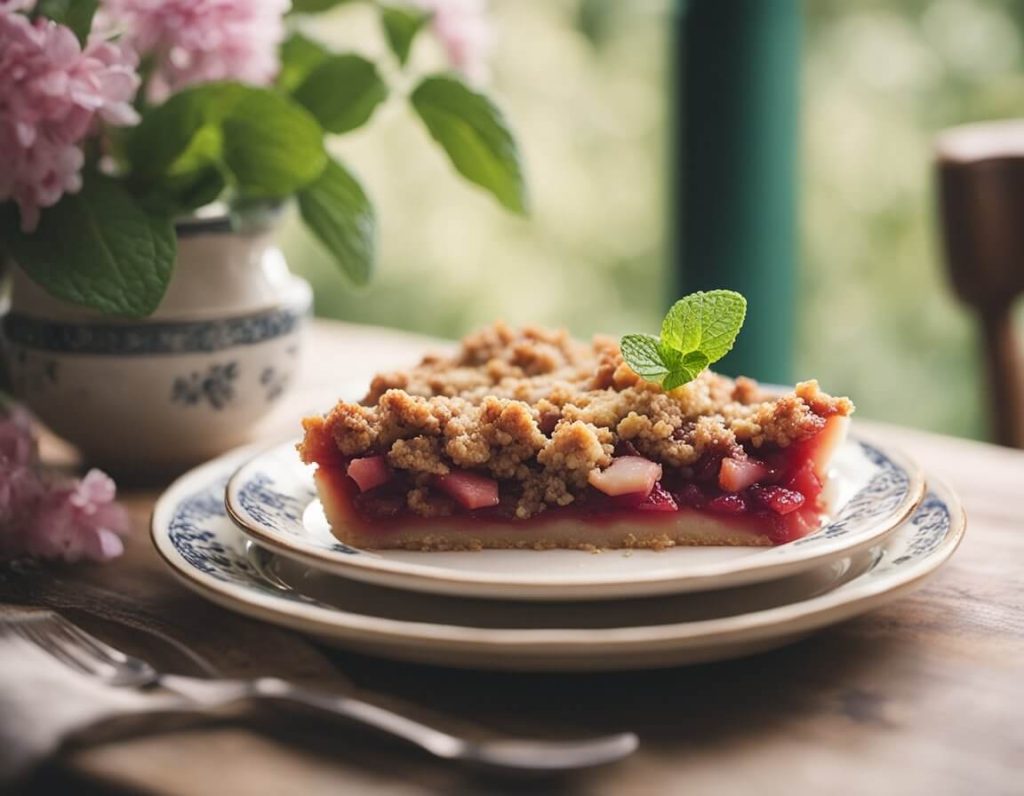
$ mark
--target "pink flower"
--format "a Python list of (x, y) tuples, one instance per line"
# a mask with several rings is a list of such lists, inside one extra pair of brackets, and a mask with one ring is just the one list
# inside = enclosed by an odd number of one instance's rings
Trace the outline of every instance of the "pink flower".
[(30, 233), (36, 227), (41, 209), (56, 204), (64, 193), (74, 193), (81, 188), (82, 140), (95, 129), (98, 119), (117, 125), (136, 123), (137, 116), (131, 104), (139, 82), (132, 56), (113, 44), (93, 41), (83, 50), (69, 28), (41, 19), (31, 23), (28, 18), (0, 8), (0, 158), (5, 165), (0, 171), (0, 203), (12, 199), (19, 206), (22, 230)]
[(112, 480), (99, 470), (90, 470), (81, 481), (53, 480), (38, 465), (35, 441), (24, 412), (16, 407), (5, 416), (0, 416), (0, 558), (28, 555), (46, 558), (60, 558), (70, 562), (86, 559), (103, 562), (124, 552), (122, 538), (129, 530), (128, 517), (123, 508), (115, 502), (116, 488)]
[(30, 11), (34, 6), (36, 0), (0, 0), (0, 13), (7, 12)]
[(122, 536), (128, 532), (128, 517), (123, 508), (113, 501), (117, 490), (113, 481), (101, 471), (93, 469), (77, 484), (64, 485), (53, 488), (45, 495), (35, 516), (32, 532), (25, 535), (25, 551), (30, 555), (46, 558), (62, 558), (71, 564), (83, 558), (101, 562), (119, 556), (123, 551)]
[(157, 102), (188, 85), (227, 79), (258, 85), (270, 84), (279, 69), (278, 46), (284, 35), (283, 16), (290, 6), (290, 0), (103, 0), (103, 25), (123, 30), (126, 42), (142, 56), (154, 58), (154, 70), (148, 89), (148, 98)]
[(489, 74), (488, 61), (493, 44), (493, 32), (487, 17), (487, 0), (414, 0), (418, 6), (433, 14), (432, 29), (441, 42), (452, 66), (474, 82), (483, 82)]

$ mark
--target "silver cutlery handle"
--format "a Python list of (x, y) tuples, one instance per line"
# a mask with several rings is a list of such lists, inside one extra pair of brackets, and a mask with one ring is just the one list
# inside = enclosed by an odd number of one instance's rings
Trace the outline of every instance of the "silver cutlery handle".
[(315, 709), (330, 715), (354, 721), (407, 741), (437, 756), (450, 759), (460, 757), (466, 750), (467, 742), (456, 737), (384, 708), (359, 699), (304, 687), (274, 677), (265, 677), (252, 680), (211, 680), (173, 675), (162, 675), (158, 681), (161, 686), (204, 708), (212, 708), (245, 699), (257, 699), (290, 703)]
[(551, 772), (571, 770), (612, 762), (629, 755), (637, 748), (638, 740), (634, 734), (626, 733), (569, 741), (513, 739), (474, 741), (457, 737), (382, 707), (354, 698), (308, 688), (279, 679), (269, 677), (252, 680), (212, 680), (167, 675), (159, 677), (156, 682), (185, 699), (198, 709), (213, 708), (244, 699), (256, 699), (289, 703), (315, 709), (325, 714), (350, 720), (406, 741), (436, 756), (503, 771), (532, 772)]
[(456, 737), (382, 707), (354, 698), (307, 688), (275, 678), (265, 677), (252, 681), (253, 696), (266, 699), (281, 700), (316, 709), (332, 715), (352, 720), (406, 740), (437, 756), (444, 758), (458, 758), (466, 748), (466, 742)]

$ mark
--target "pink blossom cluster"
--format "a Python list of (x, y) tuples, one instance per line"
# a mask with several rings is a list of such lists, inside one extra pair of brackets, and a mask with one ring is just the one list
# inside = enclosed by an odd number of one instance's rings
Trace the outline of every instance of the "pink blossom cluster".
[(482, 82), (487, 79), (489, 68), (488, 62), (493, 45), (493, 32), (488, 19), (487, 0), (414, 0), (419, 7), (432, 14), (432, 30), (440, 41), (452, 66), (474, 82)]
[(284, 35), (283, 16), (290, 6), (290, 0), (104, 0), (102, 7), (102, 24), (112, 30), (123, 32), (124, 40), (142, 56), (153, 59), (154, 68), (147, 90), (149, 100), (158, 101), (192, 84), (229, 79), (256, 85), (266, 85), (272, 82), (279, 68), (278, 47)]
[(0, 10), (0, 158), (5, 166), (0, 171), (0, 203), (12, 199), (19, 207), (22, 230), (30, 233), (37, 225), (41, 208), (53, 206), (64, 193), (74, 193), (81, 188), (82, 140), (95, 130), (98, 118), (115, 125), (133, 124), (138, 118), (131, 104), (139, 83), (133, 57), (114, 44), (95, 40), (83, 50), (74, 34), (66, 27), (41, 18), (33, 21), (15, 11), (23, 5), (9, 0)]
[(26, 414), (15, 407), (0, 419), (0, 559), (25, 555), (44, 558), (59, 558), (69, 562), (83, 560), (106, 561), (123, 553), (122, 537), (129, 529), (127, 513), (114, 501), (116, 489), (113, 481), (101, 471), (93, 469), (80, 481), (54, 479), (39, 467), (36, 444)]

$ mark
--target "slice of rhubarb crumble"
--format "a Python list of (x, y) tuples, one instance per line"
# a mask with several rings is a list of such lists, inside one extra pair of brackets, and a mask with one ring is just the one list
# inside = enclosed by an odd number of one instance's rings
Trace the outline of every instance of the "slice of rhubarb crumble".
[(301, 459), (318, 465), (315, 477), (327, 516), (338, 539), (357, 547), (456, 550), (491, 548), (663, 548), (679, 545), (773, 545), (800, 538), (820, 526), (823, 509), (821, 495), (830, 458), (843, 439), (853, 406), (849, 399), (830, 397), (809, 380), (783, 396), (768, 394), (749, 378), (730, 379), (706, 370), (689, 383), (669, 391), (639, 377), (622, 359), (617, 341), (598, 337), (590, 346), (575, 341), (565, 332), (529, 327), (518, 331), (499, 323), (467, 337), (453, 357), (429, 356), (411, 370), (377, 376), (362, 403), (339, 403), (326, 416), (305, 418)]

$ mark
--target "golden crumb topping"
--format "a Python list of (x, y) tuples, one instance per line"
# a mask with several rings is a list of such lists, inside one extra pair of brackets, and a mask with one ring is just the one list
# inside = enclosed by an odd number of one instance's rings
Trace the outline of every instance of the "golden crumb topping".
[(392, 467), (408, 473), (413, 486), (407, 497), (408, 509), (428, 517), (451, 509), (428, 491), (432, 480), (456, 469), (470, 469), (500, 479), (504, 495), (513, 495), (515, 516), (529, 517), (549, 506), (567, 506), (586, 489), (591, 470), (607, 467), (617, 447), (626, 444), (640, 454), (669, 467), (691, 468), (705, 453), (736, 454), (741, 447), (753, 451), (766, 445), (783, 447), (816, 434), (829, 416), (850, 414), (854, 407), (848, 399), (829, 396), (813, 380), (798, 384), (793, 392), (780, 397), (764, 392), (753, 379), (733, 379), (706, 370), (690, 383), (668, 392), (640, 378), (623, 362), (616, 340), (597, 337), (590, 346), (574, 340), (566, 332), (529, 327), (517, 330), (500, 323), (466, 337), (453, 357), (427, 356), (413, 369), (376, 376), (361, 404), (340, 402), (324, 417), (307, 418), (300, 452), (305, 462), (328, 463), (334, 459), (383, 454)]

